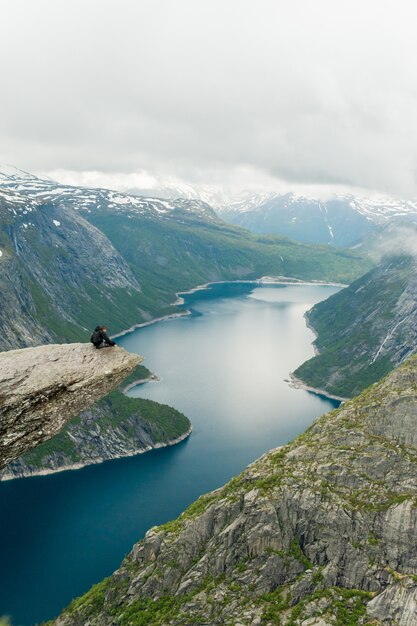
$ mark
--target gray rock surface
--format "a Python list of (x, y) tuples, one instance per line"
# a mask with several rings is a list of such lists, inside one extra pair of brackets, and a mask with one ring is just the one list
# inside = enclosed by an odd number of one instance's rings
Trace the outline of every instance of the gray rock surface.
[(108, 393), (122, 381), (136, 366), (143, 359), (118, 347), (97, 350), (90, 344), (55, 344), (0, 353), (0, 468), (38, 444), (50, 438), (59, 431), (66, 422)]
[(415, 626), (417, 623), (417, 582), (410, 578), (406, 577), (401, 580), (401, 584), (391, 585), (382, 593), (369, 602), (367, 609), (368, 616), (377, 620), (377, 623), (388, 624), (398, 624), (401, 626)]
[[(11, 191), (8, 201), (2, 196), (0, 187), (0, 286), (2, 297), (2, 306), (0, 312), (0, 350), (6, 350), (62, 341), (88, 340), (91, 331), (90, 326), (99, 323), (108, 323), (110, 329), (126, 327), (140, 319), (141, 284), (122, 256), (99, 229), (90, 224), (76, 209), (61, 202), (33, 200), (20, 192)], [(91, 325), (92, 311), (94, 321)]]
[(142, 623), (172, 625), (276, 625), (379, 624), (409, 626), (417, 624), (416, 600), (417, 578), (417, 441), (408, 434), (410, 427), (417, 422), (417, 359), (413, 358), (378, 384), (315, 422), (307, 431), (285, 447), (267, 453), (224, 487), (199, 499), (176, 520), (148, 531), (115, 573), (69, 606), (54, 624), (61, 626), (110, 626)]
[[(100, 463), (107, 460), (135, 455), (158, 448), (173, 445), (183, 440), (191, 434), (192, 428), (188, 419), (182, 414), (171, 407), (160, 405), (158, 411), (152, 419), (145, 410), (153, 401), (136, 398), (129, 398), (130, 407), (127, 414), (123, 401), (127, 400), (120, 391), (106, 397), (84, 411), (76, 418), (67, 423), (55, 437), (44, 445), (40, 445), (10, 463), (0, 471), (0, 481), (37, 475), (43, 475), (66, 470), (77, 469), (87, 465)], [(169, 417), (169, 431), (166, 427), (167, 413)]]

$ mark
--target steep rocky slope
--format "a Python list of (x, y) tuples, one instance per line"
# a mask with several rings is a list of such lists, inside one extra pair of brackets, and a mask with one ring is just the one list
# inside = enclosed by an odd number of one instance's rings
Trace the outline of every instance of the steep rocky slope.
[(77, 469), (84, 466), (116, 458), (130, 456), (168, 445), (172, 445), (186, 438), (191, 433), (191, 424), (187, 417), (172, 407), (145, 399), (125, 397), (121, 389), (112, 392), (63, 426), (59, 433), (0, 470), (0, 480), (10, 479), (37, 475), (70, 469)]
[(417, 360), (413, 358), (358, 397), (319, 419), (302, 435), (285, 447), (267, 453), (224, 487), (199, 499), (176, 520), (149, 531), (144, 540), (138, 543), (113, 575), (73, 602), (53, 624), (57, 626), (176, 625), (299, 625), (308, 626), (377, 624), (414, 626), (417, 622)]
[(325, 247), (306, 246), (283, 238), (259, 237), (221, 221), (206, 203), (196, 200), (163, 200), (155, 198), (141, 198), (108, 190), (71, 187), (29, 176), (0, 175), (0, 286), (2, 297), (0, 312), (0, 349), (29, 346), (47, 342), (86, 339), (91, 328), (105, 322), (116, 333), (139, 322), (171, 313), (175, 292), (192, 288), (199, 284), (224, 279), (257, 278), (266, 274), (293, 276), (298, 278), (350, 282), (369, 268), (371, 263), (353, 252), (330, 250)]
[(316, 305), (307, 313), (307, 321), (318, 335), (315, 345), (319, 353), (296, 370), (294, 374), (309, 386), (322, 389), (331, 394), (351, 397), (387, 373), (417, 351), (417, 279), (415, 258), (408, 256), (387, 258), (365, 275), (327, 300)]
[(141, 357), (131, 354), (120, 348), (97, 350), (90, 344), (68, 344), (64, 345), (49, 345), (0, 353), (0, 469), (11, 461), (56, 434), (66, 422), (115, 388), (141, 361)]
[(138, 276), (134, 276), (123, 258), (104, 235), (73, 208), (66, 206), (59, 202), (37, 203), (29, 200), (25, 194), (15, 192), (11, 200), (0, 199), (0, 284), (3, 302), (0, 312), (0, 349), (23, 347), (47, 342), (78, 339), (88, 336), (88, 331), (103, 319), (110, 319), (119, 325), (132, 323), (137, 320), (141, 289)]

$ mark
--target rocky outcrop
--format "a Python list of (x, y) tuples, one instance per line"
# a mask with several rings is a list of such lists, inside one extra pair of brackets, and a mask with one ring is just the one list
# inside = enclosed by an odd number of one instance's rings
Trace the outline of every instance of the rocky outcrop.
[(408, 256), (388, 258), (361, 278), (328, 299), (315, 305), (306, 315), (308, 324), (318, 335), (314, 343), (318, 354), (295, 370), (295, 377), (302, 380), (308, 387), (317, 388), (336, 396), (352, 397), (400, 364), (417, 351), (417, 279), (415, 258)]
[(43, 475), (66, 470), (78, 469), (84, 466), (122, 457), (131, 456), (178, 443), (190, 435), (192, 428), (187, 417), (172, 407), (142, 398), (127, 398), (119, 391), (114, 391), (65, 425), (52, 439), (38, 446), (9, 464), (0, 473), (0, 481), (37, 475)]
[(176, 520), (150, 530), (113, 575), (73, 602), (54, 623), (58, 626), (105, 626), (142, 624), (187, 625), (275, 625), (380, 624), (410, 626), (417, 624), (417, 440), (410, 430), (417, 422), (417, 361), (416, 357), (355, 399), (319, 419), (302, 435), (286, 446), (266, 454), (223, 488), (201, 497)]
[(61, 345), (49, 345), (5, 352), (0, 354), (0, 468), (27, 451), (56, 434), (67, 421), (108, 393), (122, 381), (137, 365), (142, 359), (117, 347), (109, 349), (97, 350), (90, 344), (65, 344)]

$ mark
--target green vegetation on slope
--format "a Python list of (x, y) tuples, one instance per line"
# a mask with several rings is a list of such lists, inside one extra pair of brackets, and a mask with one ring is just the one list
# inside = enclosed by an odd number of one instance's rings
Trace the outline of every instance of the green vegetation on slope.
[[(0, 238), (5, 251), (0, 268), (0, 284), (6, 305), (0, 315), (0, 342), (3, 348), (23, 347), (37, 342), (86, 340), (96, 323), (107, 323), (111, 332), (116, 333), (141, 322), (173, 312), (172, 305), (176, 292), (187, 290), (200, 284), (220, 280), (254, 279), (264, 275), (281, 275), (310, 280), (349, 282), (369, 269), (371, 262), (353, 251), (297, 243), (283, 237), (259, 236), (215, 219), (176, 209), (169, 213), (156, 216), (151, 212), (139, 213), (133, 208), (113, 209), (108, 205), (92, 206), (89, 212), (76, 211), (57, 196), (53, 203), (38, 206), (32, 211), (30, 229), (21, 215), (14, 216), (10, 207), (0, 205), (0, 216), (7, 221), (7, 228), (0, 229)], [(54, 225), (52, 217), (60, 222), (59, 229)]]
[(126, 558), (118, 571), (72, 603), (53, 624), (73, 626), (88, 622), (92, 626), (185, 626), (189, 624), (250, 624), (296, 626), (314, 616), (337, 626), (351, 626), (372, 623), (372, 600), (377, 597), (386, 615), (391, 611), (392, 597), (382, 592), (392, 589), (398, 591), (393, 616), (407, 605), (406, 594), (411, 593), (409, 616), (412, 612), (416, 580), (414, 543), (417, 503), (414, 485), (417, 468), (417, 436), (409, 428), (407, 414), (414, 415), (417, 403), (417, 357), (413, 359), (353, 400), (317, 420), (307, 431), (282, 448), (266, 454), (222, 488), (201, 497), (176, 520), (150, 530)]
[(120, 386), (121, 391), (133, 383), (147, 380), (153, 375), (146, 366), (142, 365), (138, 365), (129, 376), (125, 378), (123, 382)]
[[(122, 429), (127, 443), (134, 438), (136, 425), (129, 422), (129, 419), (138, 415), (154, 443), (163, 443), (181, 436), (190, 428), (190, 422), (184, 415), (172, 407), (149, 400), (140, 398), (129, 398), (119, 391), (114, 391), (97, 403), (94, 411), (97, 415), (96, 422), (99, 426), (101, 437), (105, 438), (107, 429)], [(91, 425), (91, 420), (83, 420), (83, 415), (72, 420), (54, 437), (38, 446), (23, 456), (21, 460), (28, 466), (34, 469), (43, 469), (46, 465), (46, 460), (53, 455), (61, 455), (65, 456), (67, 464), (83, 461), (82, 450), (71, 435), (76, 426), (88, 436), (88, 432)]]
[(172, 219), (156, 221), (134, 214), (130, 215), (107, 211), (96, 212), (86, 215), (87, 219), (108, 236), (114, 246), (127, 261), (132, 272), (142, 284), (142, 308), (153, 316), (172, 313), (172, 307), (167, 307), (175, 298), (175, 292), (188, 290), (198, 285), (219, 280), (255, 279), (265, 275), (282, 275), (308, 280), (331, 281), (348, 283), (365, 272), (371, 266), (370, 261), (349, 250), (337, 250), (324, 246), (315, 246), (298, 243), (282, 237), (266, 236), (256, 236), (242, 229), (219, 221), (213, 222), (187, 217), (180, 221)]
[(108, 417), (100, 420), (100, 427), (105, 429), (106, 425), (116, 427), (125, 423), (129, 417), (139, 414), (141, 418), (147, 422), (150, 434), (155, 443), (165, 442), (183, 435), (188, 429), (190, 425), (189, 420), (181, 413), (175, 409), (167, 405), (150, 400), (141, 398), (132, 398), (125, 396), (121, 391), (113, 391), (103, 399), (103, 408), (108, 411)]
[(294, 373), (309, 386), (322, 389), (329, 393), (345, 397), (351, 397), (378, 380), (390, 371), (415, 349), (417, 342), (415, 326), (417, 315), (414, 260), (407, 256), (388, 259), (343, 290), (314, 306), (307, 314), (308, 322), (318, 335), (315, 344), (319, 353), (299, 367)]
[(169, 406), (145, 399), (128, 397), (121, 391), (128, 383), (148, 378), (151, 372), (140, 364), (123, 383), (120, 390), (115, 390), (99, 401), (90, 409), (67, 423), (57, 435), (33, 449), (9, 466), (6, 471), (10, 470), (18, 474), (18, 470), (23, 466), (34, 471), (51, 468), (51, 461), (59, 467), (64, 468), (74, 463), (82, 462), (87, 464), (99, 456), (103, 446), (108, 458), (112, 458), (106, 447), (106, 441), (114, 437), (118, 447), (125, 446), (127, 452), (131, 452), (140, 447), (144, 448), (152, 442), (152, 444), (165, 443), (184, 435), (190, 428), (190, 421), (180, 412)]

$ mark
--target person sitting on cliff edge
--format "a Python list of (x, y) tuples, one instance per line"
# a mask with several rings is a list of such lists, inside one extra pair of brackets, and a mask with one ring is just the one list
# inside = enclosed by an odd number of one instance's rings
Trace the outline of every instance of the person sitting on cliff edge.
[(91, 336), (90, 340), (97, 349), (108, 347), (116, 346), (115, 342), (111, 340), (107, 333), (107, 329), (105, 325), (101, 326), (97, 325)]

